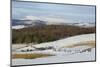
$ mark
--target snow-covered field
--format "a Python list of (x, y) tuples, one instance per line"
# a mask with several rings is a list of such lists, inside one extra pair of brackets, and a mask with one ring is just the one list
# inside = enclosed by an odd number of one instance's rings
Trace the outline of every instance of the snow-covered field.
[(35, 64), (41, 64), (50, 63), (54, 63), (67, 62), (71, 62), (84, 61), (94, 61), (95, 59), (95, 49), (93, 48), (91, 52), (86, 52), (80, 53), (69, 55), (58, 55), (44, 58), (30, 59), (13, 59), (12, 61), (12, 65), (22, 65)]
[(95, 34), (93, 33), (94, 34), (89, 34), (79, 35), (63, 39), (51, 42), (38, 44), (35, 45), (31, 44), (27, 46), (27, 44), (21, 45), (21, 43), (19, 48), (17, 43), (15, 46), (15, 43), (12, 47), (13, 51), (12, 49), (12, 54), (27, 54), (25, 53), (34, 54), (36, 53), (41, 54), (50, 54), (54, 56), (42, 57), (41, 59), (41, 57), (33, 59), (27, 59), (19, 58), (15, 59), (17, 58), (12, 59), (12, 65), (23, 65), (34, 64), (38, 64), (53, 63), (68, 62), (84, 61), (94, 61), (95, 59)]

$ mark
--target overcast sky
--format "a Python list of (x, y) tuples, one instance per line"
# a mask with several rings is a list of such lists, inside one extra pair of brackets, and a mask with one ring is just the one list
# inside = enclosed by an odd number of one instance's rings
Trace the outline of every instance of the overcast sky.
[(24, 19), (39, 20), (53, 21), (66, 22), (95, 22), (95, 7), (93, 6), (85, 6), (73, 5), (69, 5), (53, 4), (40, 3), (28, 2), (18, 2), (14, 1), (13, 3), (12, 1), (12, 18), (15, 19)]

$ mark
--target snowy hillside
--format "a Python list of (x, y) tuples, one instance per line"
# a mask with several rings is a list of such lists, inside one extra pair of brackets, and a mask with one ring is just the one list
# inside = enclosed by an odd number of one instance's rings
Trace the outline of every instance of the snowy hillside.
[(89, 41), (95, 41), (95, 34), (83, 34), (85, 35), (80, 35), (74, 36), (67, 38), (59, 40), (53, 42), (43, 43), (36, 45), (33, 46), (37, 47), (46, 47), (51, 46), (58, 47), (69, 46), (79, 43)]
[[(42, 57), (41, 59), (41, 57), (33, 59), (29, 59), (19, 58), (12, 59), (12, 63), (13, 67), (15, 65), (24, 65), (33, 64), (37, 64), (52, 63), (66, 62), (70, 62), (85, 61), (95, 61), (95, 34), (86, 34), (82, 35), (79, 35), (63, 39), (52, 42), (38, 44), (34, 45), (30, 44), (31, 45), (24, 44), (23, 48), (20, 43), (21, 48), (20, 46), (18, 49), (18, 46), (16, 46), (17, 44), (15, 46), (15, 47), (13, 47), (14, 45), (11, 47), (13, 48), (12, 54), (50, 54), (51, 56), (46, 57)], [(14, 49), (15, 48), (15, 51)]]

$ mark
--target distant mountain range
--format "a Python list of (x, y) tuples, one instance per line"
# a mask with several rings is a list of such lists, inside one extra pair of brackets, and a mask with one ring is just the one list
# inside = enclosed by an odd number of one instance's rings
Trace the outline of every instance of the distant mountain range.
[(45, 25), (45, 21), (37, 20), (32, 21), (34, 20), (18, 20), (14, 19), (13, 21), (12, 19), (12, 26), (21, 25)]
[(90, 22), (84, 23), (85, 22), (81, 23), (83, 22), (79, 23), (69, 23), (55, 22), (51, 22), (40, 20), (21, 20), (13, 19), (12, 22), (12, 28), (14, 29), (18, 29), (26, 27), (35, 26), (39, 26), (52, 25), (67, 25), (65, 26), (69, 25), (73, 26), (86, 27), (95, 27), (95, 23), (90, 23), (92, 22), (88, 23)]

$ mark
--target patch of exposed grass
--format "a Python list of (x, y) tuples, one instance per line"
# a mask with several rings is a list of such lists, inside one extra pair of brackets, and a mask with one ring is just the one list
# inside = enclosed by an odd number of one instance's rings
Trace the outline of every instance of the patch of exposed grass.
[(80, 42), (80, 43), (69, 46), (65, 46), (65, 47), (72, 48), (79, 46), (89, 46), (93, 48), (95, 48), (96, 43), (94, 42), (96, 41), (88, 41), (84, 42)]
[(13, 54), (12, 57), (14, 59), (22, 58), (25, 59), (32, 59), (44, 57), (53, 56), (49, 54), (39, 54), (33, 53), (35, 54)]

